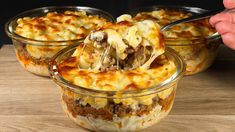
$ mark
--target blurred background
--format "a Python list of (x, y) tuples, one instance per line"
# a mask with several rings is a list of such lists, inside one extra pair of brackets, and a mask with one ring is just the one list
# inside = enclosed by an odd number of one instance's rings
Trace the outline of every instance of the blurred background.
[(1, 3), (0, 14), (0, 45), (5, 44), (10, 44), (12, 43), (5, 33), (4, 28), (5, 23), (12, 17), (21, 12), (35, 8), (43, 7), (48, 6), (62, 6), (71, 5), (84, 6), (88, 6), (102, 9), (110, 13), (115, 17), (127, 12), (131, 9), (140, 7), (144, 6), (159, 5), (181, 5), (198, 7), (203, 8), (209, 10), (213, 10), (223, 8), (223, 0), (13, 0), (7, 0)]

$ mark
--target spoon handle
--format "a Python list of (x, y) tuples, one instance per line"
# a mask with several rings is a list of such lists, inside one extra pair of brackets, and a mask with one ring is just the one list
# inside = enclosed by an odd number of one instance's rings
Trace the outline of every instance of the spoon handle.
[(200, 14), (196, 15), (183, 19), (175, 21), (166, 25), (162, 27), (161, 26), (161, 31), (165, 30), (177, 24), (183, 23), (186, 22), (190, 22), (192, 21), (204, 19), (212, 16), (218, 13), (223, 12), (234, 12), (235, 10), (235, 8), (230, 8), (232, 9), (222, 9), (210, 11)]

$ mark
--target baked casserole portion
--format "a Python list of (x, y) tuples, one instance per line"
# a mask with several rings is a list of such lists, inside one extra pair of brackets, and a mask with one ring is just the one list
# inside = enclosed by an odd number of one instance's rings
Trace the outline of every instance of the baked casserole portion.
[(89, 15), (84, 11), (67, 11), (63, 12), (49, 12), (42, 16), (28, 17), (19, 18), (17, 21), (17, 25), (14, 32), (30, 41), (32, 40), (33, 42), (26, 43), (22, 43), (18, 41), (14, 41), (16, 49), (16, 55), (21, 64), (29, 71), (38, 75), (49, 76), (48, 69), (48, 64), (51, 58), (59, 51), (69, 45), (78, 43), (80, 39), (84, 39), (90, 31), (103, 26), (110, 22), (107, 20), (97, 15)]
[[(62, 86), (62, 105), (65, 111), (71, 119), (81, 126), (92, 130), (107, 131), (134, 131), (143, 129), (150, 126), (159, 121), (167, 115), (172, 107), (177, 84), (174, 82), (168, 87), (156, 92), (149, 94), (140, 93), (139, 95), (132, 97), (132, 92), (143, 90), (147, 90), (168, 80), (176, 73), (177, 66), (174, 61), (164, 54), (165, 50), (159, 25), (150, 20), (134, 21), (131, 17), (129, 21), (125, 20), (112, 24), (107, 25), (90, 33), (82, 43), (76, 47), (76, 49), (72, 55), (61, 62), (57, 67), (59, 75), (68, 82), (74, 85), (91, 90), (116, 93), (109, 98), (105, 96), (100, 98), (98, 92), (97, 95), (86, 95), (86, 93), (75, 92), (67, 88)], [(128, 91), (131, 96), (127, 97), (124, 93)]]

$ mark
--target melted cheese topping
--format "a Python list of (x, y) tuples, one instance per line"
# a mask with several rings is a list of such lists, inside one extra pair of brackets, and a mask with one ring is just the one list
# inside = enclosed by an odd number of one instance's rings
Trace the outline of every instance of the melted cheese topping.
[(30, 18), (30, 17), (19, 18), (17, 21), (18, 24), (15, 30), (15, 33), (21, 36), (32, 39), (36, 40), (51, 41), (60, 41), (71, 40), (80, 39), (86, 37), (89, 32), (94, 29), (98, 27), (100, 27), (106, 24), (107, 23), (106, 19), (98, 17), (98, 16), (87, 15), (86, 12), (82, 11), (65, 11), (64, 13), (50, 12), (48, 13), (44, 16), (38, 17), (34, 17)]
[(154, 61), (149, 69), (145, 70), (146, 69), (137, 68), (133, 70), (126, 70), (128, 71), (120, 70), (112, 70), (103, 72), (95, 71), (91, 69), (79, 69), (77, 65), (78, 58), (74, 57), (72, 57), (64, 61), (58, 66), (59, 72), (65, 79), (75, 84), (76, 85), (90, 89), (93, 89), (107, 91), (122, 91), (129, 90), (146, 89), (150, 87), (158, 84), (162, 82), (170, 77), (175, 73), (176, 69), (175, 63), (167, 58), (165, 55), (161, 55)]
[[(214, 33), (215, 31), (216, 30), (212, 28), (208, 21), (208, 19), (204, 19), (206, 20), (201, 20), (192, 22), (179, 24), (174, 26), (167, 30), (163, 31), (165, 38), (186, 38), (190, 39), (193, 37), (202, 37), (210, 35)], [(162, 10), (158, 10), (149, 12), (141, 12), (137, 14), (134, 18), (134, 19), (138, 21), (145, 20), (152, 20), (156, 22), (161, 26), (163, 26), (171, 22), (182, 19), (192, 16), (192, 14), (190, 13), (168, 9), (160, 9)]]

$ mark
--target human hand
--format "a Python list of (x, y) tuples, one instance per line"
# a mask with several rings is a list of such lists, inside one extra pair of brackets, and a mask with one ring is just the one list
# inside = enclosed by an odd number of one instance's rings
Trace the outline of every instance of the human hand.
[[(225, 13), (219, 13), (214, 16), (210, 18), (210, 24), (214, 27), (215, 27), (217, 31), (222, 37), (223, 43), (229, 47), (235, 50), (235, 12), (227, 12)], [(235, 0), (223, 0), (224, 7), (228, 9), (233, 8), (235, 7)]]

